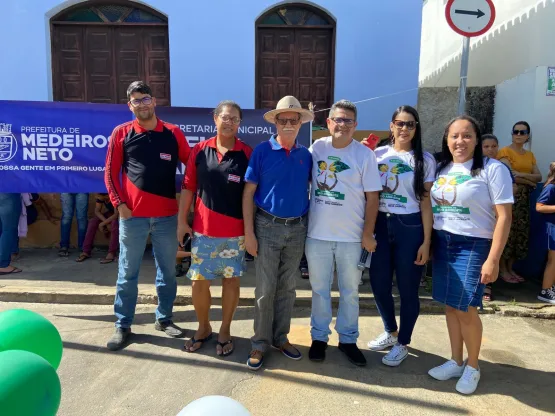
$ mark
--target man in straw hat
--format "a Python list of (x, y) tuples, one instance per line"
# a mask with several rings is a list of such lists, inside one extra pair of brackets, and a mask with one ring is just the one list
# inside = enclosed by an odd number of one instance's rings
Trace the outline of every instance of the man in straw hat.
[(296, 139), (302, 124), (313, 120), (313, 113), (303, 108), (295, 97), (287, 96), (279, 101), (275, 109), (266, 113), (264, 117), (267, 122), (275, 124), (277, 131), (268, 141), (260, 144), (253, 151), (245, 177), (246, 182), (243, 197), (243, 209), (246, 250), (255, 257), (256, 274), (254, 335), (251, 339), (252, 347), (247, 364), (250, 369), (257, 370), (262, 366), (266, 349), (270, 345), (278, 349), (287, 357), (299, 361), (303, 356), (288, 340), (292, 312), (296, 295), (295, 291), (297, 271), (303, 254), (307, 230), (308, 195), (309, 179), (312, 167), (312, 157), (307, 148), (297, 143)]

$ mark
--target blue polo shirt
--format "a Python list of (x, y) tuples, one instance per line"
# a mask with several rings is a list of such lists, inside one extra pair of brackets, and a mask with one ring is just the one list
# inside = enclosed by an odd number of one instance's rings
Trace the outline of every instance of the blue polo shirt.
[(277, 141), (273, 135), (270, 140), (256, 146), (251, 156), (245, 176), (247, 182), (258, 184), (254, 197), (254, 201), (257, 207), (278, 217), (285, 218), (298, 217), (307, 213), (309, 208), (309, 195), (308, 191), (310, 175), (312, 168), (312, 156), (307, 148), (297, 143), (290, 151), (283, 148)]

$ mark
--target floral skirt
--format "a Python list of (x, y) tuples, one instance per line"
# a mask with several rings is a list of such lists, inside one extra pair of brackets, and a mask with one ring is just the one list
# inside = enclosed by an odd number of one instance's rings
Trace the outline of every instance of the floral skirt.
[(245, 255), (245, 241), (244, 236), (228, 238), (219, 238), (206, 236), (195, 232), (191, 244), (191, 265), (186, 276), (191, 280), (213, 280), (219, 278), (226, 278), (239, 277), (243, 276), (246, 270)]
[(507, 260), (511, 259), (518, 260), (526, 258), (528, 251), (530, 224), (530, 196), (532, 188), (523, 184), (518, 184), (515, 196), (515, 202), (512, 211), (513, 217), (509, 237), (503, 252), (502, 257)]

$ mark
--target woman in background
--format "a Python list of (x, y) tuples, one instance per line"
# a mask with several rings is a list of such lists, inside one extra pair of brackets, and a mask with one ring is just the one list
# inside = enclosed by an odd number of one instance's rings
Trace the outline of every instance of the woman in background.
[(538, 168), (534, 154), (530, 151), (524, 149), (524, 145), (531, 140), (531, 127), (526, 121), (520, 121), (514, 124), (512, 131), (512, 144), (501, 149), (497, 156), (500, 161), (510, 167), (514, 175), (517, 187), (513, 209), (513, 218), (509, 238), (505, 247), (500, 267), (500, 277), (508, 283), (519, 283), (526, 280), (512, 269), (515, 261), (523, 259), (527, 256), (528, 248), (530, 224), (530, 195), (537, 183), (541, 181), (542, 176)]
[[(114, 210), (107, 193), (99, 193), (96, 198), (95, 211), (95, 216), (88, 221), (88, 226), (83, 245), (83, 251), (75, 261), (82, 262), (91, 257), (94, 240), (98, 229), (106, 236), (110, 236), (110, 240), (108, 252), (105, 258), (100, 261), (101, 264), (107, 264), (113, 262), (117, 257), (119, 250), (119, 229), (118, 212)], [(111, 230), (111, 235), (108, 229), (109, 225)]]

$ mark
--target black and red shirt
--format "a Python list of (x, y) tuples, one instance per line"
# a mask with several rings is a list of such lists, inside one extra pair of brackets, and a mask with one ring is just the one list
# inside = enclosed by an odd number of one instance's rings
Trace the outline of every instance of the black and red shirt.
[(178, 127), (158, 119), (156, 127), (152, 130), (147, 130), (140, 126), (137, 120), (125, 123), (115, 128), (111, 137), (106, 160), (105, 183), (112, 203), (116, 208), (125, 202), (135, 217), (154, 217), (171, 216), (177, 214), (178, 210), (175, 185), (177, 165), (179, 161), (186, 163), (191, 150), (184, 135)]
[(192, 149), (181, 189), (186, 189), (197, 195), (195, 206), (195, 212), (192, 229), (196, 232), (212, 237), (236, 237), (244, 235), (244, 227), (242, 209), (242, 196), (244, 185), (244, 177), (252, 151), (248, 145), (236, 138), (234, 147), (223, 155), (217, 150), (216, 137), (199, 143)]

